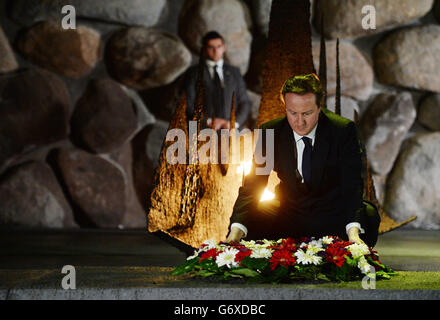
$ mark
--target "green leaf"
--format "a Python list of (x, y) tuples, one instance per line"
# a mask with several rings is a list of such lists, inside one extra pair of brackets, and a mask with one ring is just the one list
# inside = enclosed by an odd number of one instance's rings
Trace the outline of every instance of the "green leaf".
[(187, 273), (193, 271), (193, 270), (198, 263), (200, 259), (197, 257), (187, 261), (183, 264), (174, 269), (170, 274), (173, 276), (182, 275), (182, 274)]
[(246, 257), (242, 260), (241, 265), (246, 267), (250, 269), (257, 270), (262, 270), (266, 269), (269, 265), (269, 263), (268, 259), (260, 258), (250, 258), (249, 256), (247, 257)]
[(243, 275), (247, 277), (254, 277), (259, 276), (259, 273), (257, 271), (247, 268), (238, 268), (236, 269), (232, 269), (231, 272), (236, 274)]

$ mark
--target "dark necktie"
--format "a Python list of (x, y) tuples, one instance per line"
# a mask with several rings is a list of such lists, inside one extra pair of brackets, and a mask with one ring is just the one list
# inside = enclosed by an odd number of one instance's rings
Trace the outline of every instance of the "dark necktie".
[(310, 186), (311, 183), (312, 171), (311, 165), (312, 161), (312, 148), (311, 139), (307, 137), (302, 137), (303, 143), (304, 141), (305, 147), (303, 152), (302, 163), (302, 172), (304, 180), (304, 183)]
[(213, 103), (215, 115), (215, 116), (219, 118), (223, 118), (225, 117), (223, 108), (224, 104), (224, 94), (222, 84), (219, 75), (217, 71), (217, 65), (214, 65), (214, 82)]

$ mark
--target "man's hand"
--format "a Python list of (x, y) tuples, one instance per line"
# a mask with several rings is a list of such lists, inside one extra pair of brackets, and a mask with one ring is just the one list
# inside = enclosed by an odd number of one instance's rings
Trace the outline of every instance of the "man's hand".
[(239, 242), (244, 236), (244, 232), (240, 229), (236, 227), (232, 227), (230, 232), (226, 240), (226, 242)]
[(223, 129), (230, 129), (230, 121), (226, 119), (218, 118), (214, 118), (212, 122), (212, 129), (213, 129), (217, 131)]
[(359, 237), (359, 232), (360, 232), (359, 228), (355, 227), (353, 227), (348, 230), (348, 235), (349, 241), (359, 244), (365, 244), (363, 240)]

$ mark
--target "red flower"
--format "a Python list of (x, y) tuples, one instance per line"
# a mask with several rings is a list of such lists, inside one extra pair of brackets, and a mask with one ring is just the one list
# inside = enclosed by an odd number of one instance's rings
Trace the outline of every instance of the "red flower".
[(236, 254), (235, 259), (236, 262), (239, 262), (239, 265), (241, 265), (241, 261), (246, 257), (251, 255), (252, 254), (252, 250), (248, 249), (243, 249), (245, 250), (241, 250)]
[(273, 271), (278, 265), (281, 265), (287, 268), (291, 266), (295, 265), (296, 260), (292, 253), (292, 251), (284, 249), (281, 250), (276, 250), (272, 255), (272, 257), (269, 262), (272, 264), (270, 266)]
[(342, 267), (346, 260), (344, 256), (348, 253), (344, 248), (338, 245), (338, 243), (334, 243), (336, 244), (330, 244), (326, 249), (326, 258), (325, 260), (330, 263), (333, 263), (339, 267)]
[(200, 259), (200, 263), (201, 262), (204, 260), (213, 257), (211, 258), (216, 258), (217, 256), (220, 252), (217, 251), (217, 249), (213, 248), (203, 253)]

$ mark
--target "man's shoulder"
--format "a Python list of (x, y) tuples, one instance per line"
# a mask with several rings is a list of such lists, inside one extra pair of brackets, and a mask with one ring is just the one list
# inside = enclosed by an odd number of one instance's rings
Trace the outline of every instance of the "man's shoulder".
[(265, 122), (260, 125), (259, 129), (274, 129), (280, 127), (285, 120), (286, 120), (286, 116), (285, 116), (278, 118), (270, 120), (270, 121)]
[(321, 111), (328, 120), (332, 127), (333, 127), (338, 130), (342, 130), (346, 128), (351, 125), (355, 125), (355, 122), (349, 119), (339, 115), (326, 108), (321, 108)]
[(241, 76), (241, 73), (239, 68), (235, 66), (225, 63), (224, 64), (224, 70), (232, 73), (233, 74)]

